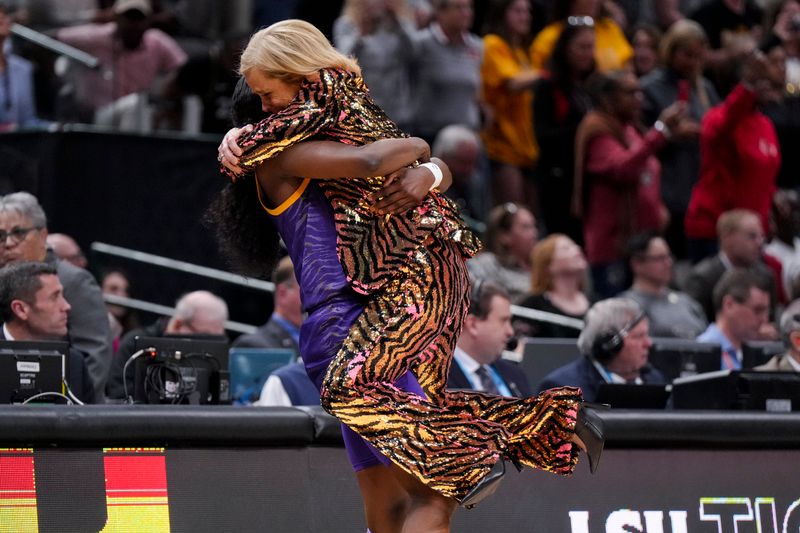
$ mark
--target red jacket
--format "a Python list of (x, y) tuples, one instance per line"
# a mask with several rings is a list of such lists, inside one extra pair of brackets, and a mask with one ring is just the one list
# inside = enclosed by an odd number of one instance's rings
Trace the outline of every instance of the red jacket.
[(702, 122), (701, 139), (701, 150), (702, 156), (700, 177), (693, 190), (685, 219), (685, 229), (688, 237), (698, 239), (716, 239), (716, 221), (723, 212), (739, 207), (754, 211), (761, 217), (764, 231), (768, 232), (768, 216), (781, 162), (777, 136), (772, 122), (757, 109), (756, 93), (739, 83), (723, 103), (709, 111)]
[(585, 163), (586, 186), (588, 192), (584, 217), (584, 236), (587, 258), (591, 265), (609, 263), (622, 259), (628, 239), (636, 232), (651, 229), (657, 229), (663, 224), (665, 209), (661, 201), (660, 189), (661, 169), (660, 164), (654, 154), (666, 143), (663, 135), (652, 129), (643, 136), (631, 125), (625, 125), (624, 130), (627, 147), (610, 135), (598, 135), (588, 142)]

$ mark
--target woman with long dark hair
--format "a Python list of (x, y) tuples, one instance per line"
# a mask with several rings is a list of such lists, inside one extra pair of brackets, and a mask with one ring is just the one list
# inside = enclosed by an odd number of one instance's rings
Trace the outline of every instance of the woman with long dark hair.
[(582, 224), (571, 212), (575, 148), (575, 135), (579, 124), (591, 106), (585, 88), (585, 82), (595, 70), (595, 35), (592, 25), (576, 25), (567, 25), (556, 43), (548, 68), (535, 87), (533, 105), (533, 118), (536, 137), (542, 151), (537, 171), (537, 179), (542, 195), (548, 200), (542, 203), (541, 213), (547, 233), (564, 233), (577, 243), (583, 243)]

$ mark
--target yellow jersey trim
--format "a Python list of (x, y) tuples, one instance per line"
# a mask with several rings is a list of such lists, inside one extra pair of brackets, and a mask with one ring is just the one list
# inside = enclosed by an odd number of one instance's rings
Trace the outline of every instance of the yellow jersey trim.
[(300, 185), (289, 197), (276, 208), (272, 209), (266, 206), (264, 202), (261, 188), (257, 178), (256, 177), (255, 181), (259, 202), (265, 211), (272, 216), (276, 216), (280, 215), (295, 203), (303, 194), (311, 180), (311, 178), (304, 178)]

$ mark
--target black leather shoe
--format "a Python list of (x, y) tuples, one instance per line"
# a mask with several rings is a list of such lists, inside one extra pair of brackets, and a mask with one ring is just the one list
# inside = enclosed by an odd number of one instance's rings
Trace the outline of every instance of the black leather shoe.
[(505, 462), (501, 457), (493, 466), (486, 476), (477, 483), (459, 503), (467, 509), (470, 509), (486, 498), (492, 495), (497, 489), (505, 473)]
[(583, 443), (585, 447), (589, 462), (590, 471), (593, 475), (596, 472), (603, 449), (605, 440), (604, 429), (604, 424), (601, 418), (597, 414), (597, 410), (605, 410), (611, 407), (607, 404), (596, 404), (584, 402), (581, 405), (577, 418), (575, 432), (578, 437)]

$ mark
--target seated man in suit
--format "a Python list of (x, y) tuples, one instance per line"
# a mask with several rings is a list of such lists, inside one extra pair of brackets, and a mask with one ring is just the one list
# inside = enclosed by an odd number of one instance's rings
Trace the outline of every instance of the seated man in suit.
[(286, 256), (279, 261), (272, 278), (275, 285), (274, 300), (274, 310), (268, 321), (257, 329), (255, 333), (242, 335), (232, 343), (232, 347), (256, 347), (293, 349), (296, 355), (298, 351), (300, 328), (303, 316), (299, 287), (295, 278), (293, 266), (290, 258)]
[(649, 322), (636, 301), (623, 298), (611, 298), (596, 303), (588, 310), (585, 320), (585, 326), (577, 342), (583, 356), (577, 360), (559, 368), (547, 375), (537, 387), (538, 392), (555, 387), (569, 386), (580, 387), (586, 401), (595, 401), (601, 384), (666, 384), (667, 380), (663, 374), (648, 363), (648, 356), (652, 341), (649, 336)]
[[(0, 270), (0, 317), (3, 321), (2, 336), (3, 340), (20, 341), (35, 341), (62, 340), (66, 338), (68, 318), (71, 307), (67, 301), (55, 267), (49, 264), (40, 262), (20, 262), (8, 266)], [(93, 386), (88, 374), (84, 359), (84, 355), (74, 348), (70, 348), (67, 361), (69, 390), (83, 403), (94, 403), (95, 399)]]
[(47, 248), (46, 241), (48, 234), (46, 216), (37, 199), (28, 192), (17, 192), (0, 197), (0, 267), (23, 261), (43, 261), (55, 267), (67, 301), (72, 305), (72, 311), (69, 315), (68, 334), (71, 345), (84, 355), (97, 400), (101, 402), (111, 362), (111, 350), (112, 340), (106, 308), (101, 291), (93, 276), (89, 272), (70, 263), (59, 259)]
[(714, 288), (713, 297), (716, 319), (704, 332), (697, 337), (697, 342), (716, 343), (721, 346), (722, 354), (721, 368), (731, 370), (742, 369), (742, 346), (744, 342), (756, 340), (767, 340), (760, 336), (760, 331), (769, 320), (770, 304), (770, 287), (763, 278), (748, 270), (736, 269), (724, 274)]
[(462, 332), (457, 342), (447, 384), (448, 388), (463, 388), (508, 396), (525, 397), (531, 395), (531, 389), (526, 377), (519, 365), (501, 358), (502, 353), (512, 336), (510, 297), (506, 290), (495, 282), (476, 282), (473, 288), (470, 303), (469, 312), (465, 320)]
[(715, 312), (712, 295), (715, 286), (725, 272), (737, 268), (749, 270), (758, 276), (763, 277), (768, 287), (768, 291), (772, 298), (771, 316), (776, 303), (777, 290), (773, 271), (764, 261), (763, 251), (764, 235), (760, 218), (755, 212), (743, 209), (736, 209), (723, 213), (719, 218), (717, 224), (718, 241), (720, 250), (717, 255), (704, 259), (693, 267), (684, 284), (684, 290), (689, 296), (702, 305), (709, 322), (715, 319)]
[(786, 308), (781, 316), (780, 325), (780, 330), (782, 338), (787, 350), (785, 353), (776, 355), (765, 364), (755, 367), (755, 370), (766, 371), (775, 371), (800, 372), (800, 300), (795, 300)]

